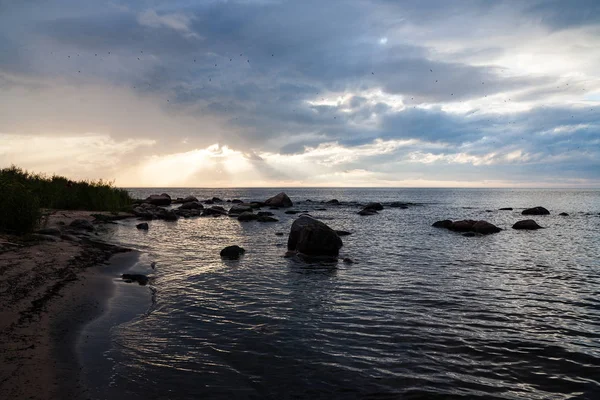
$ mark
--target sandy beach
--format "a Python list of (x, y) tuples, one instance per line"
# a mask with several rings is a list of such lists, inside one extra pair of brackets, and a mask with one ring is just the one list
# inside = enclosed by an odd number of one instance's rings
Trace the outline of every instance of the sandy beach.
[(85, 390), (80, 381), (80, 367), (73, 351), (78, 333), (84, 324), (99, 316), (111, 293), (113, 284), (106, 271), (111, 265), (127, 263), (134, 253), (127, 249), (97, 241), (93, 232), (80, 232), (68, 230), (70, 223), (77, 219), (93, 222), (92, 213), (83, 211), (52, 211), (44, 223), (44, 228), (68, 231), (66, 235), (23, 237), (0, 235), (0, 327), (0, 398), (10, 399), (39, 399), (84, 398)]

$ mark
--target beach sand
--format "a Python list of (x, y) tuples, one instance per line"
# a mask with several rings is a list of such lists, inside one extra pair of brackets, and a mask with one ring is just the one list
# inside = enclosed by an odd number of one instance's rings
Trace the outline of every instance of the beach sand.
[[(104, 271), (112, 257), (113, 264), (127, 262), (128, 249), (95, 241), (93, 236), (80, 235), (80, 240), (61, 240), (27, 241), (20, 237), (0, 235), (0, 399), (43, 399), (86, 398), (85, 389), (81, 382), (80, 368), (74, 351), (78, 333), (84, 324), (100, 315), (113, 289), (112, 281)], [(54, 211), (44, 223), (47, 228), (68, 226), (71, 220), (80, 219), (94, 220), (90, 212), (78, 211)]]

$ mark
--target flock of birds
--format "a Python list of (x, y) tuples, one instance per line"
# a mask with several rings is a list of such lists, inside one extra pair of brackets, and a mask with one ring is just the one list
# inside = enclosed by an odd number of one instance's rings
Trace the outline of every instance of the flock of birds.
[[(138, 55), (136, 57), (138, 61), (143, 61), (143, 57), (144, 51), (140, 50)], [(232, 57), (225, 57), (226, 59), (229, 58), (229, 62), (232, 63), (235, 59)], [(504, 103), (510, 102), (513, 100), (510, 98), (504, 99)], [(198, 59), (194, 57), (192, 63), (197, 63)], [(244, 54), (240, 52), (239, 57), (244, 59)], [(246, 58), (245, 60), (248, 65), (250, 64), (250, 59)], [(209, 75), (208, 80), (210, 82), (212, 82), (212, 75)], [(106, 56), (111, 56), (111, 51), (106, 52)], [(214, 68), (218, 68), (219, 63), (214, 63)], [(508, 124), (515, 124), (515, 121), (508, 121)], [(94, 53), (94, 57), (99, 57), (99, 53)], [(371, 75), (375, 77), (375, 71), (371, 71)], [(430, 73), (435, 73), (431, 67), (429, 70)], [(149, 82), (145, 82), (148, 87), (152, 86)], [(276, 55), (272, 52), (271, 56), (273, 59)], [(568, 87), (570, 83), (566, 83), (563, 87)], [(454, 93), (452, 91), (449, 96), (454, 97)], [(167, 103), (171, 103), (169, 97), (166, 100)], [(79, 74), (82, 72), (81, 69), (76, 70)], [(76, 53), (76, 57), (80, 57), (80, 53)], [(71, 59), (71, 55), (67, 55), (67, 59)], [(325, 101), (325, 97), (321, 97), (321, 101)], [(434, 83), (439, 83), (439, 77)], [(591, 107), (590, 112), (592, 112), (595, 110)], [(484, 85), (486, 81), (482, 81), (481, 84)], [(316, 92), (317, 97), (321, 92)], [(55, 53), (53, 51), (49, 53), (52, 55)], [(137, 89), (136, 84), (132, 88)], [(337, 116), (333, 116), (333, 119), (337, 119)], [(582, 92), (586, 90), (585, 88), (582, 88)], [(296, 110), (294, 107), (293, 111), (295, 114)], [(557, 89), (560, 89), (560, 86), (556, 86)], [(411, 100), (414, 101), (414, 97), (411, 97)], [(570, 118), (575, 118), (572, 114)], [(483, 96), (487, 98), (488, 94)], [(520, 138), (523, 140), (526, 138), (522, 137)], [(237, 116), (234, 120), (238, 120)], [(502, 70), (503, 74), (506, 71)], [(477, 128), (478, 131), (482, 128)], [(486, 121), (491, 122), (489, 119)], [(413, 108), (417, 108), (414, 105)], [(473, 114), (477, 112), (477, 109)]]

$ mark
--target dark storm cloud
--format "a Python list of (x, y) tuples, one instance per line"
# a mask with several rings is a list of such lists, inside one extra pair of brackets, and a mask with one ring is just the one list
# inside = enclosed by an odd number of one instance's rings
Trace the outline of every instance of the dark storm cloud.
[[(466, 152), (479, 157), (499, 149), (535, 153), (540, 160), (592, 146), (598, 139), (599, 117), (580, 104), (543, 102), (547, 98), (575, 96), (598, 88), (597, 78), (589, 82), (564, 79), (547, 71), (531, 74), (502, 66), (494, 60), (512, 56), (514, 49), (500, 40), (485, 42), (482, 37), (470, 37), (471, 23), (485, 29), (486, 23), (504, 27), (505, 37), (527, 21), (558, 29), (599, 24), (599, 4), (595, 1), (540, 1), (525, 4), (515, 1), (494, 2), (479, 0), (450, 3), (446, 1), (307, 1), (193, 1), (108, 3), (56, 2), (40, 2), (30, 11), (20, 3), (2, 2), (7, 11), (0, 19), (0, 85), (9, 85), (2, 73), (37, 78), (63, 79), (76, 86), (79, 78), (128, 88), (138, 95), (156, 99), (168, 116), (215, 117), (224, 123), (223, 131), (205, 129), (202, 123), (182, 132), (170, 131), (165, 151), (185, 137), (193, 144), (216, 140), (235, 149), (296, 154), (329, 141), (352, 148), (377, 140), (416, 139), (422, 142), (418, 150), (435, 155)], [(456, 111), (461, 102), (477, 102), (495, 96), (505, 96), (500, 102), (533, 103), (526, 107), (493, 110), (474, 104), (466, 111)], [(371, 169), (378, 162), (403, 162), (409, 150), (401, 148), (391, 153), (366, 158)], [(131, 137), (143, 137), (147, 132), (130, 130)], [(439, 29), (447, 20), (454, 21), (452, 28)], [(572, 134), (547, 133), (556, 127)], [(364, 168), (360, 161), (353, 161), (352, 168)], [(460, 44), (444, 42), (458, 37)], [(592, 160), (598, 160), (597, 151), (591, 151)], [(564, 161), (549, 161), (557, 166)]]

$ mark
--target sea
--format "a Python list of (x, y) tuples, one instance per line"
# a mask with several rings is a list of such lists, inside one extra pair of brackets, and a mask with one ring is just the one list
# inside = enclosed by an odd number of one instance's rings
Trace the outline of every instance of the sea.
[[(271, 209), (279, 223), (240, 222), (230, 217), (201, 217), (168, 221), (149, 221), (149, 231), (136, 230), (134, 219), (108, 225), (99, 233), (104, 240), (137, 249), (140, 253), (130, 272), (148, 274), (152, 280), (146, 287), (124, 282), (114, 275), (116, 289), (102, 316), (84, 327), (77, 346), (88, 388), (86, 397), (94, 399), (442, 399), (454, 398), (539, 399), (600, 399), (600, 189), (401, 189), (285, 188), (296, 210), (306, 212), (337, 230), (346, 230), (339, 258), (351, 258), (355, 263), (310, 263), (284, 257), (290, 225), (298, 216)], [(225, 200), (264, 200), (282, 191), (273, 188), (245, 189), (154, 188), (129, 190), (135, 199), (165, 192), (174, 198), (193, 195), (202, 200), (219, 196), (225, 209), (232, 205)], [(470, 237), (432, 226), (433, 222), (445, 219), (487, 220), (504, 230), (493, 235)], [(220, 259), (220, 249), (237, 244), (247, 251), (238, 261)], [(510, 227), (521, 219), (533, 219), (546, 229), (519, 232)], [(376, 215), (362, 217), (356, 213), (368, 202), (381, 202), (385, 208)], [(550, 216), (521, 216), (522, 209), (537, 206), (548, 208)], [(406, 209), (385, 206), (391, 202), (410, 203)], [(338, 207), (324, 203), (332, 198), (342, 202)]]

